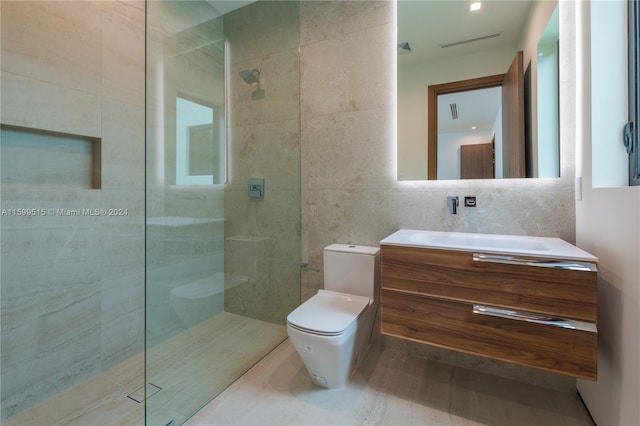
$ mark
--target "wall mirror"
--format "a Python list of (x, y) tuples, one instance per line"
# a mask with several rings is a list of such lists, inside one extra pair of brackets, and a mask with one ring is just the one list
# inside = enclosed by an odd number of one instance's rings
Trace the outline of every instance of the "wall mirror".
[(493, 178), (527, 177), (534, 178), (559, 177), (560, 164), (559, 153), (558, 39), (559, 25), (557, 1), (507, 1), (499, 0), (481, 1), (478, 10), (471, 10), (472, 1), (421, 1), (397, 0), (398, 34), (397, 74), (398, 78), (398, 180)]

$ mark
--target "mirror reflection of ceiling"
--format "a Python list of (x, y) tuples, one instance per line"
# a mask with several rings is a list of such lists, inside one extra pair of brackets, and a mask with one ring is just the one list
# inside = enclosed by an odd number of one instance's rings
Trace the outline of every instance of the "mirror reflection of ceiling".
[[(256, 0), (228, 0), (224, 1), (212, 0), (205, 1), (177, 2), (167, 2), (166, 6), (169, 10), (167, 17), (167, 29), (174, 34), (195, 27), (200, 24), (210, 21), (225, 14), (254, 2)], [(184, 6), (188, 3), (188, 7)]]
[(439, 134), (448, 133), (461, 133), (473, 130), (482, 131), (491, 129), (496, 121), (496, 117), (501, 108), (501, 87), (492, 87), (490, 88), (444, 94), (438, 96), (438, 130)]
[[(397, 9), (398, 31), (398, 43), (410, 43), (411, 53), (398, 49), (398, 66), (420, 63), (454, 56), (463, 55), (477, 51), (516, 46), (522, 30), (526, 23), (528, 13), (533, 1), (483, 1), (481, 10), (469, 12), (469, 1), (415, 1), (399, 0)], [(461, 43), (470, 40), (477, 40), (473, 42)]]

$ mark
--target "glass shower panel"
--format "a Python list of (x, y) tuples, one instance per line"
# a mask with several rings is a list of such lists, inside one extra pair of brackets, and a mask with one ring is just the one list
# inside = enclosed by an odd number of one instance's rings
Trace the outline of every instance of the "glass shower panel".
[[(146, 417), (149, 425), (181, 424), (286, 338), (286, 315), (300, 303), (300, 151), (299, 108), (299, 6), (298, 2), (147, 1), (147, 50), (146, 279)], [(248, 179), (264, 179), (263, 198), (249, 198)], [(244, 69), (257, 70), (255, 82), (248, 83), (239, 75)]]
[(15, 1), (1, 1), (1, 55), (0, 203), (0, 422), (3, 426), (58, 424), (140, 424), (143, 420), (143, 406), (126, 397), (144, 384), (144, 151), (145, 147), (144, 102), (144, 32), (145, 14), (143, 1)]

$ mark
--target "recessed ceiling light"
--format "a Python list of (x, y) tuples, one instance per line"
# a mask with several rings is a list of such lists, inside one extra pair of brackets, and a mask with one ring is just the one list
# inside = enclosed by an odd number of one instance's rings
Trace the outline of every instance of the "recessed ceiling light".
[(480, 10), (482, 3), (480, 2), (473, 2), (469, 5), (469, 9), (471, 12)]
[(476, 126), (472, 126), (471, 128), (472, 130), (476, 130), (478, 128)]

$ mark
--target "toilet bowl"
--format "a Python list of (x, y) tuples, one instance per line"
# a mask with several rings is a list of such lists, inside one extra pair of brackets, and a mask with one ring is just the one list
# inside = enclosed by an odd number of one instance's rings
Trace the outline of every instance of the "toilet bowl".
[(339, 388), (345, 386), (367, 352), (373, 331), (373, 325), (377, 308), (377, 291), (379, 284), (379, 248), (371, 247), (337, 244), (333, 244), (324, 248), (324, 261), (325, 287), (287, 316), (287, 330), (290, 340), (301, 358), (314, 383), (325, 388)]
[(238, 276), (230, 277), (221, 272), (218, 272), (206, 277), (175, 288), (170, 291), (170, 305), (183, 324), (188, 328), (205, 320), (224, 310), (225, 276), (227, 280), (227, 288), (242, 284), (248, 281), (248, 277)]

